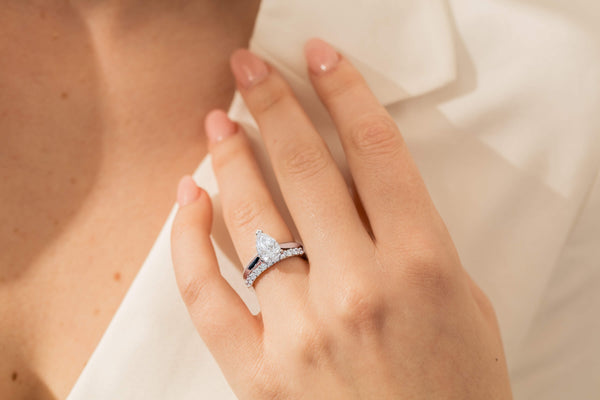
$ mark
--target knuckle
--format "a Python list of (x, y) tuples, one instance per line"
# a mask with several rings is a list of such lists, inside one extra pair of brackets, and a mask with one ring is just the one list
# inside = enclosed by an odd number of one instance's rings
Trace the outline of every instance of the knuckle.
[(411, 257), (408, 265), (404, 266), (404, 271), (403, 278), (408, 284), (429, 297), (436, 298), (447, 298), (452, 294), (454, 286), (454, 271), (448, 264), (444, 253), (439, 248), (433, 247), (417, 250)]
[(354, 125), (351, 130), (350, 135), (351, 142), (357, 150), (367, 156), (391, 155), (400, 148), (400, 137), (395, 124), (388, 115), (369, 115), (359, 119)]
[(217, 171), (222, 170), (237, 156), (241, 149), (237, 146), (233, 145), (235, 141), (228, 141), (219, 146), (211, 153), (213, 168)]
[(203, 300), (206, 296), (207, 281), (198, 276), (195, 276), (186, 278), (179, 284), (182, 299), (187, 306), (197, 308), (196, 306), (199, 305), (206, 304)]
[(478, 287), (476, 291), (473, 291), (473, 295), (483, 315), (488, 318), (495, 321), (497, 317), (495, 309), (489, 297)]
[(323, 88), (325, 92), (323, 97), (334, 99), (351, 96), (353, 92), (366, 85), (366, 83), (361, 76), (353, 71), (349, 72), (344, 73), (339, 73), (335, 75), (335, 79), (329, 80), (328, 84)]
[(260, 115), (276, 109), (290, 99), (291, 99), (291, 92), (286, 86), (278, 84), (272, 84), (263, 88), (257, 88), (251, 99), (251, 107), (256, 115)]
[(314, 324), (304, 322), (296, 329), (294, 337), (295, 338), (294, 347), (295, 351), (306, 364), (311, 365), (318, 364), (319, 360), (329, 351), (330, 345), (328, 338), (324, 333), (322, 328), (318, 327)]
[(342, 289), (337, 299), (335, 308), (337, 317), (343, 324), (362, 330), (374, 331), (380, 326), (384, 310), (384, 303), (373, 294), (376, 292), (368, 288), (365, 284), (359, 283), (348, 284)]
[(226, 213), (231, 226), (235, 229), (254, 228), (260, 220), (267, 206), (263, 201), (257, 200), (241, 200), (234, 204), (228, 209)]
[(304, 179), (313, 177), (325, 170), (328, 164), (328, 157), (324, 147), (317, 145), (298, 145), (296, 144), (282, 151), (281, 166), (281, 170), (284, 175), (296, 179)]

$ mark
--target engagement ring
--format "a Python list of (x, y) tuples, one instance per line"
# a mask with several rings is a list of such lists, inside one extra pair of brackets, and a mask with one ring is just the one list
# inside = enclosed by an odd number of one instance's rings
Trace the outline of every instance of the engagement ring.
[(275, 264), (287, 258), (295, 256), (305, 256), (304, 250), (302, 244), (295, 242), (288, 242), (279, 244), (275, 239), (260, 230), (256, 230), (256, 246), (257, 254), (246, 267), (243, 274), (246, 286), (251, 288), (255, 281), (262, 273)]

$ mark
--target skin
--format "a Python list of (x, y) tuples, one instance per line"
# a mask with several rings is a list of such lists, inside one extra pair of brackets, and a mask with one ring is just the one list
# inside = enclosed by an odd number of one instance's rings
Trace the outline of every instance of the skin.
[[(199, 122), (210, 108), (227, 106), (235, 84), (225, 68), (230, 51), (247, 43), (258, 1), (215, 1), (176, 2), (127, 0), (125, 1), (31, 1), (9, 2), (0, 7), (0, 145), (0, 244), (0, 393), (10, 399), (64, 399), (91, 354), (153, 242), (171, 206), (170, 190), (176, 177), (196, 167), (207, 146), (198, 131)], [(390, 396), (401, 379), (406, 397), (448, 395), (495, 398), (509, 391), (497, 328), (490, 305), (463, 273), (445, 275), (446, 269), (409, 269), (413, 263), (442, 267), (427, 256), (439, 254), (435, 259), (455, 260), (448, 271), (459, 270), (458, 261), (431, 244), (433, 234), (414, 237), (423, 227), (409, 218), (402, 219), (403, 226), (418, 225), (397, 246), (370, 239), (378, 235), (370, 213), (367, 228), (352, 217), (355, 205), (337, 198), (325, 199), (347, 205), (334, 210), (320, 209), (314, 199), (293, 195), (294, 187), (285, 188), (286, 198), (298, 198), (295, 208), (309, 207), (319, 216), (336, 215), (353, 221), (357, 228), (353, 248), (365, 250), (357, 255), (367, 266), (376, 250), (378, 267), (393, 264), (405, 272), (401, 277), (385, 273), (376, 283), (356, 268), (336, 274), (340, 265), (356, 265), (358, 259), (342, 260), (319, 256), (319, 244), (304, 240), (311, 258), (311, 274), (300, 260), (288, 260), (261, 277), (256, 287), (263, 310), (260, 317), (251, 316), (220, 279), (207, 241), (210, 216), (208, 198), (187, 180), (182, 183), (181, 203), (188, 201), (174, 231), (174, 247), (181, 249), (176, 264), (180, 283), (197, 325), (240, 398), (379, 397)], [(253, 215), (268, 232), (282, 241), (289, 236), (264, 187), (246, 198), (263, 199), (262, 212), (234, 204), (236, 191), (228, 191), (228, 226), (240, 225), (231, 231), (244, 261), (253, 255), (253, 226), (243, 232), (244, 221)], [(217, 117), (212, 154), (222, 153), (221, 174), (244, 172), (260, 188), (260, 179), (241, 132), (227, 138)], [(297, 178), (319, 176), (303, 167), (313, 160), (326, 171), (327, 152), (317, 146), (307, 155), (279, 154), (281, 168)], [(409, 185), (419, 176), (409, 174), (399, 181), (403, 188), (397, 204), (412, 208), (405, 215), (426, 215), (430, 203)], [(274, 126), (292, 121), (303, 135), (306, 120), (282, 106), (280, 119), (260, 119), (263, 135), (272, 132), (270, 149), (277, 143)], [(338, 233), (324, 228), (345, 228), (334, 225), (302, 227), (303, 238), (332, 238)], [(250, 88), (243, 93), (256, 116), (261, 105), (279, 104), (271, 90), (249, 102)], [(234, 352), (232, 346), (251, 345), (247, 353)], [(494, 377), (497, 393), (489, 395)], [(384, 212), (385, 220), (400, 215)], [(395, 249), (401, 256), (384, 256)], [(334, 187), (318, 187), (321, 194)], [(472, 294), (465, 296), (465, 280)], [(429, 393), (417, 392), (428, 385)], [(397, 196), (387, 190), (380, 195)], [(302, 297), (309, 288), (312, 297)], [(323, 181), (334, 185), (336, 178)]]
[(0, 9), (0, 294), (0, 397), (10, 399), (50, 399), (65, 398), (96, 346), (146, 256), (173, 205), (172, 193), (180, 176), (193, 170), (206, 152), (206, 142), (201, 127), (203, 118), (212, 107), (227, 107), (234, 92), (234, 81), (227, 69), (230, 52), (248, 44), (259, 1), (209, 0), (181, 1), (137, 0), (101, 1), (41, 1), (25, 0), (2, 2)]
[[(239, 399), (512, 399), (501, 339), (492, 304), (465, 272), (447, 230), (434, 205), (394, 121), (379, 104), (356, 69), (323, 41), (311, 40), (305, 48), (313, 86), (335, 122), (367, 221), (362, 218), (323, 140), (300, 107), (287, 83), (276, 71), (245, 50), (235, 52), (230, 62), (239, 90), (257, 122), (287, 206), (303, 240), (309, 261), (296, 257), (282, 261), (262, 274), (254, 285), (261, 308), (260, 315), (252, 315), (236, 293), (221, 276), (210, 237), (212, 212), (210, 198), (188, 176), (181, 180), (178, 192), (179, 211), (173, 225), (172, 242), (173, 259), (179, 287), (199, 334), (210, 349)], [(218, 110), (208, 115), (206, 126), (226, 224), (241, 260), (249, 260), (255, 255), (254, 232), (259, 227), (281, 242), (293, 240), (266, 187), (244, 132)]]

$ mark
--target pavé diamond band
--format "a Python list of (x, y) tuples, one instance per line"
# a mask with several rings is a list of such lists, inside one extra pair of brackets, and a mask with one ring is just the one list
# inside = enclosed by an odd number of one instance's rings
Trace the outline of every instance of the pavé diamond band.
[(269, 268), (278, 262), (290, 257), (297, 256), (301, 256), (305, 258), (305, 254), (302, 244), (295, 242), (288, 242), (279, 244), (276, 240), (259, 230), (256, 230), (256, 244), (257, 254), (246, 267), (243, 274), (243, 278), (247, 287), (251, 287), (260, 275)]

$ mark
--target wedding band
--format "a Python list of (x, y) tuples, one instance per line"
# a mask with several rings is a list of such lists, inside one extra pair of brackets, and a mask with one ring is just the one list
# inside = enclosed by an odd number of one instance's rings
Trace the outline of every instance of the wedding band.
[(244, 268), (243, 278), (247, 287), (251, 287), (259, 276), (270, 267), (283, 260), (290, 257), (297, 256), (305, 257), (304, 250), (302, 244), (295, 242), (278, 243), (275, 239), (260, 230), (256, 230), (256, 246), (257, 254), (248, 265)]

